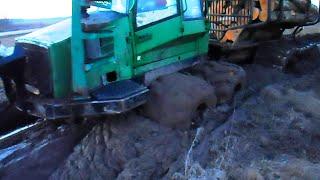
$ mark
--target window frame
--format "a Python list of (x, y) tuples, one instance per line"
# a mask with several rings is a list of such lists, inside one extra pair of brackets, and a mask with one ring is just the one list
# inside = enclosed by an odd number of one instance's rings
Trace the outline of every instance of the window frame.
[[(113, 10), (111, 6), (110, 10), (112, 11), (119, 12), (117, 13), (124, 14), (129, 14), (130, 2), (130, 0), (124, 0), (126, 1), (125, 12), (121, 12)], [(112, 0), (111, 0), (111, 4), (112, 2)]]
[(159, 20), (157, 21), (152, 22), (148, 24), (143, 25), (139, 27), (138, 28), (137, 21), (137, 14), (138, 0), (136, 0), (136, 2), (134, 6), (134, 10), (133, 14), (134, 18), (134, 28), (136, 32), (141, 30), (144, 29), (145, 29), (154, 25), (168, 20), (177, 17), (181, 16), (181, 12), (180, 8), (181, 4), (180, 5), (180, 0), (175, 0), (177, 4), (176, 3), (177, 7), (177, 13), (173, 15), (167, 17)]
[[(202, 10), (201, 11), (201, 16), (199, 17), (190, 17), (190, 18), (185, 16), (185, 12), (183, 12), (183, 17), (184, 21), (200, 20), (204, 20), (206, 18), (203, 10), (204, 1), (206, 0), (199, 0), (200, 6)], [(182, 0), (182, 6), (183, 8), (183, 3), (189, 0)]]

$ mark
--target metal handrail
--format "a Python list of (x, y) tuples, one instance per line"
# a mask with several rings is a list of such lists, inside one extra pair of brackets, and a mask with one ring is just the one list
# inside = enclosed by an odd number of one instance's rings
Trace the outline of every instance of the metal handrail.
[(133, 13), (132, 12), (136, 4), (137, 0), (132, 0), (132, 4), (130, 8), (129, 9), (129, 13)]

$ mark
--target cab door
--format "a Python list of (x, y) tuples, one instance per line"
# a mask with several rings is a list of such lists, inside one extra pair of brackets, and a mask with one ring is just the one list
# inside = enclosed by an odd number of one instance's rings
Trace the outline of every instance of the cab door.
[(153, 62), (163, 60), (174, 54), (168, 53), (165, 49), (176, 41), (182, 35), (181, 30), (181, 19), (179, 7), (179, 0), (137, 0), (135, 17), (136, 21), (134, 25), (135, 27), (135, 54), (134, 66), (136, 67), (148, 64)]
[(208, 49), (209, 38), (208, 34), (209, 30), (209, 27), (205, 20), (205, 4), (204, 4), (206, 0), (184, 0), (182, 1), (183, 7), (183, 18), (182, 16), (183, 22), (182, 20), (183, 28), (183, 39), (186, 39), (189, 44), (189, 48), (190, 46), (189, 52), (193, 52), (194, 56), (200, 57), (201, 56), (206, 56)]
[(183, 0), (183, 10), (184, 8), (183, 18), (184, 36), (188, 36), (197, 34), (200, 35), (207, 32), (208, 30), (204, 21), (205, 17), (203, 10), (204, 10), (204, 1), (206, 0)]

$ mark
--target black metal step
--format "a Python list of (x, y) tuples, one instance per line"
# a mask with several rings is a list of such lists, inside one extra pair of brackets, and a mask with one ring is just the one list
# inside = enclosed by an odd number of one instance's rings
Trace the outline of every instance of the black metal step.
[(131, 110), (145, 103), (147, 99), (149, 92), (148, 88), (140, 84), (130, 80), (126, 80), (122, 81), (109, 84), (96, 90), (91, 93), (91, 99), (67, 101), (63, 99), (62, 100), (50, 99), (33, 99), (29, 102), (29, 106), (25, 109), (21, 109), (35, 116), (51, 120), (58, 119), (74, 117), (87, 117), (100, 115), (113, 114), (118, 114), (126, 112)]
[(146, 89), (148, 88), (131, 80), (125, 80), (123, 81), (115, 82), (107, 85), (92, 92), (91, 94), (93, 98), (100, 101), (113, 100), (118, 100), (126, 98), (136, 94), (140, 92), (148, 90)]

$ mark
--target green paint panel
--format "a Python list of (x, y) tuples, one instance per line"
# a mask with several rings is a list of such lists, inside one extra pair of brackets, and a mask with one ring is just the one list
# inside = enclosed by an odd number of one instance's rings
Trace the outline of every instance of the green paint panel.
[(201, 20), (191, 20), (183, 21), (183, 25), (184, 29), (183, 35), (186, 36), (194, 34), (203, 33), (207, 33), (209, 30), (206, 25), (203, 19), (199, 19)]
[(134, 74), (138, 76), (158, 68), (169, 65), (174, 63), (181, 62), (181, 63), (188, 60), (192, 58), (195, 58), (195, 54), (197, 54), (198, 53), (194, 51), (192, 52), (185, 53), (181, 55), (176, 57), (168, 58), (164, 60), (152, 63), (142, 66), (135, 68), (135, 70)]
[(141, 43), (138, 41), (136, 45), (137, 53), (139, 55), (144, 52), (145, 52), (169, 42), (175, 40), (182, 35), (181, 28), (180, 30), (181, 24), (181, 19), (180, 17), (176, 17), (174, 18), (173, 18), (150, 27), (148, 27), (137, 32), (136, 33), (136, 39), (140, 39), (138, 38), (142, 36), (142, 37), (146, 35), (151, 36), (151, 39), (144, 41)]
[(53, 81), (54, 87), (53, 85), (54, 91), (54, 97), (58, 98), (62, 98), (67, 96), (66, 95), (70, 94), (72, 86), (71, 85), (71, 71), (70, 73), (71, 65), (71, 51), (67, 51), (69, 50), (71, 45), (70, 43), (70, 39), (65, 39), (67, 40), (58, 43), (51, 46), (49, 53), (51, 58), (52, 74)]
[(153, 62), (163, 60), (186, 53), (193, 51), (197, 48), (197, 39), (196, 37), (194, 38), (189, 38), (173, 41), (175, 42), (168, 43), (144, 53), (140, 54), (140, 61), (137, 61), (136, 66), (139, 66), (147, 64)]

